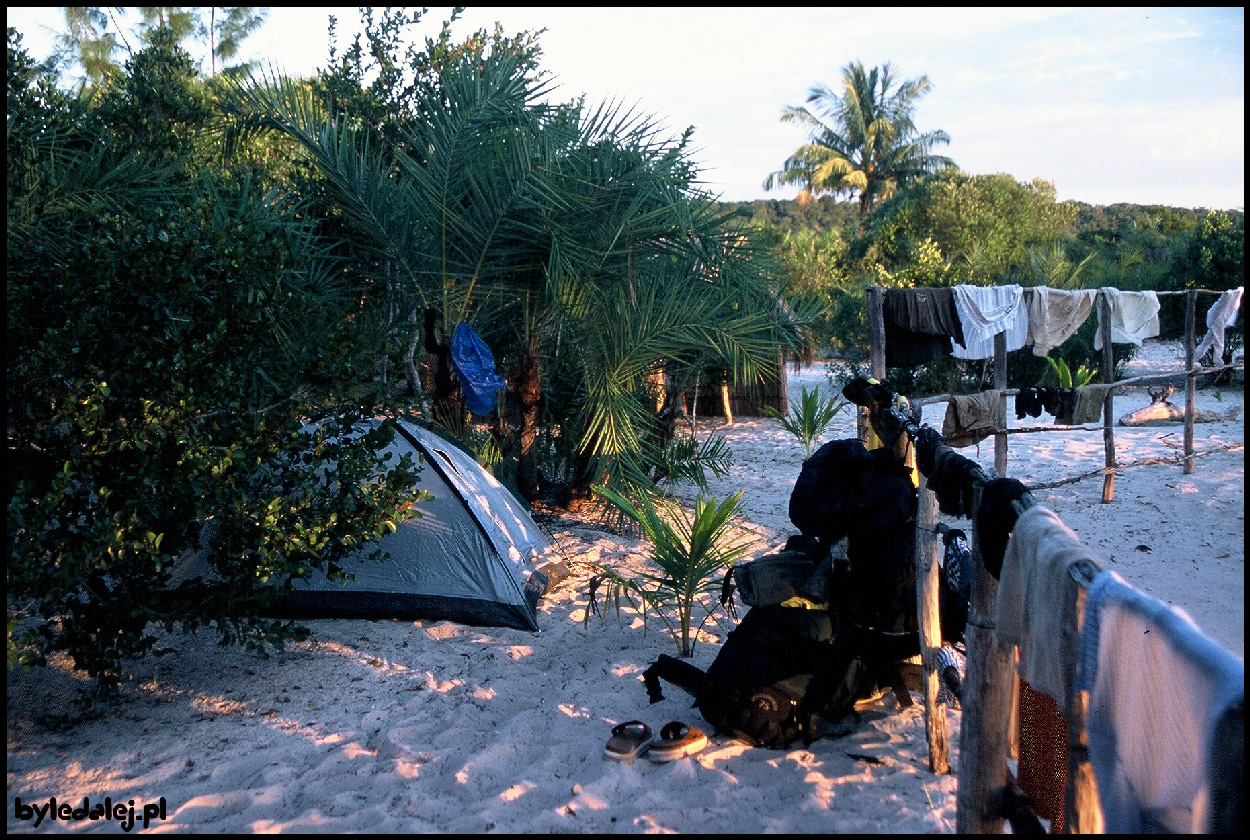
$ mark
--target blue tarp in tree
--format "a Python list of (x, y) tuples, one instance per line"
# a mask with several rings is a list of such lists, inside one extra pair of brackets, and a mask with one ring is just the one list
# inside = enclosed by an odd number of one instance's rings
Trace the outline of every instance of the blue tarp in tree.
[(451, 343), (451, 358), (458, 375), (468, 408), (474, 415), (487, 415), (495, 407), (498, 391), (507, 388), (506, 380), (495, 373), (495, 362), (488, 346), (467, 322), (461, 322), (455, 329)]

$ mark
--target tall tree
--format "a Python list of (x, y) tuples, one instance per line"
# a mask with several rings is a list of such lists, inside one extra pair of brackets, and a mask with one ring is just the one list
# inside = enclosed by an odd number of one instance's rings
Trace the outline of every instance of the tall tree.
[[(120, 51), (129, 54), (152, 43), (156, 33), (166, 30), (172, 33), (175, 43), (185, 46), (189, 41), (198, 40), (203, 44), (209, 59), (210, 75), (217, 75), (219, 58), (223, 63), (237, 56), (243, 42), (263, 24), (268, 14), (267, 9), (252, 7), (135, 7), (129, 10), (122, 7), (62, 7), (66, 30), (58, 36), (55, 59), (60, 67), (80, 66), (88, 89), (98, 90), (103, 82), (120, 70), (117, 56)], [(133, 26), (134, 43), (126, 37), (127, 17), (131, 11), (139, 15)], [(223, 69), (233, 71), (241, 68), (227, 66)]]
[[(237, 86), (238, 127), (275, 130), (299, 142), (321, 175), (352, 241), (371, 256), (373, 277), (383, 279), (396, 304), (393, 326), (411, 353), (420, 328), (409, 312), (434, 308), (448, 329), (467, 321), (488, 341), (509, 376), (520, 424), (516, 446), (519, 490), (530, 499), (538, 492), (538, 432), (577, 447), (577, 483), (597, 470), (627, 481), (646, 474), (646, 452), (655, 418), (645, 398), (646, 376), (658, 366), (707, 354), (745, 380), (776, 364), (781, 331), (778, 300), (748, 248), (726, 245), (722, 212), (696, 188), (686, 140), (665, 139), (652, 119), (609, 107), (544, 104), (549, 84), (536, 67), (537, 47), (527, 39), (507, 40), (497, 31), (493, 39), (480, 32), (455, 49), (446, 38), (428, 41), (425, 52), (398, 53), (399, 39), (374, 38), (345, 57), (350, 63), (369, 55), (396, 69), (395, 105), (381, 112), (342, 85), (325, 86), (330, 104), (288, 79)], [(556, 424), (539, 418), (543, 408), (567, 414)], [(563, 388), (558, 399), (544, 396), (552, 386)]]
[(858, 196), (861, 223), (878, 199), (887, 199), (909, 181), (954, 165), (951, 159), (933, 153), (934, 147), (951, 142), (945, 131), (919, 132), (912, 119), (916, 104), (932, 87), (927, 76), (898, 82), (889, 63), (868, 71), (859, 60), (844, 66), (841, 96), (827, 85), (813, 85), (807, 99), (808, 106), (786, 106), (781, 121), (798, 123), (811, 130), (810, 142), (799, 147), (778, 172), (770, 174), (764, 184), (766, 190), (786, 185), (802, 185), (801, 200), (826, 194)]

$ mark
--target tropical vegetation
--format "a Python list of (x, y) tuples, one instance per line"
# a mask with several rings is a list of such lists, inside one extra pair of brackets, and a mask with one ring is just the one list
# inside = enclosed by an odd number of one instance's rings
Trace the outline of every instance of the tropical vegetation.
[[(737, 549), (721, 544), (738, 502), (700, 501), (691, 520), (659, 520), (667, 489), (727, 470), (732, 455), (722, 440), (679, 431), (687, 392), (721, 380), (747, 389), (779, 374), (782, 360), (824, 353), (861, 367), (868, 348), (863, 302), (866, 288), (960, 283), (1221, 290), (1244, 283), (1244, 213), (1059, 202), (1049, 182), (960, 172), (934, 150), (949, 139), (912, 121), (929, 79), (897, 80), (891, 67), (845, 66), (840, 91), (816, 85), (805, 107), (783, 113), (813, 133), (768, 181), (802, 186), (802, 200), (723, 203), (700, 187), (690, 132), (672, 138), (649, 113), (557, 95), (534, 33), (477, 32), (453, 38), (454, 15), (429, 37), (416, 37), (424, 12), (366, 8), (361, 32), (313, 78), (260, 74), (229, 64), (261, 13), (235, 6), (225, 10), (153, 8), (135, 37), (122, 39), (113, 9), (70, 8), (59, 58), (82, 70), (78, 88), (58, 87), (57, 67), (37, 64), (8, 29), (6, 337), (9, 663), (64, 653), (107, 686), (128, 658), (152, 649), (152, 628), (216, 627), (223, 640), (265, 648), (301, 633), (298, 627), (261, 619), (268, 594), (317, 569), (337, 574), (340, 560), (422, 509), (410, 481), (415, 464), (384, 464), (353, 430), (359, 418), (413, 416), (443, 426), (529, 502), (603, 501), (636, 522), (681, 570), (627, 590), (668, 612), (680, 652), (686, 650), (709, 576)], [(488, 345), (508, 386), (491, 412), (472, 414), (442, 360), (457, 326), (469, 324)], [(949, 359), (888, 375), (903, 393), (981, 387), (985, 366)], [(1072, 372), (1097, 368), (1090, 321), (1057, 355)], [(804, 394), (795, 417), (808, 447), (829, 407)], [(1038, 382), (1049, 361), (1012, 353), (1013, 383)], [(1181, 330), (1184, 302), (1168, 298), (1162, 316), (1165, 337)], [(208, 67), (196, 64), (184, 46), (208, 39)], [(193, 554), (205, 573), (175, 576)]]
[(769, 406), (764, 407), (765, 415), (777, 421), (787, 431), (796, 437), (803, 447), (805, 461), (811, 456), (813, 442), (825, 431), (841, 409), (847, 406), (847, 402), (831, 396), (822, 399), (820, 388), (809, 389), (804, 387), (798, 400), (791, 400), (788, 413), (784, 414)]
[[(680, 398), (676, 387), (712, 367), (745, 386), (770, 373), (799, 340), (802, 309), (786, 302), (767, 255), (698, 184), (687, 136), (667, 138), (650, 116), (607, 104), (553, 103), (535, 36), (480, 32), (453, 42), (449, 22), (423, 44), (410, 36), (421, 15), (390, 9), (365, 15), (365, 32), (317, 78), (202, 76), (168, 27), (156, 28), (118, 72), (74, 93), (61, 93), (9, 30), (7, 376), (10, 662), (63, 651), (107, 685), (122, 662), (153, 644), (150, 627), (216, 626), (226, 641), (279, 642), (299, 629), (259, 619), (269, 592), (319, 568), (335, 574), (338, 560), (421, 509), (406, 465), (384, 464), (352, 438), (354, 419), (418, 414), (470, 436), (501, 477), (531, 501), (559, 489), (588, 498), (591, 484), (657, 494), (657, 482), (724, 464), (723, 449), (678, 447), (661, 407)], [(458, 324), (469, 323), (488, 344), (510, 386), (489, 416), (470, 415), (457, 395), (437, 389), (437, 350)], [(199, 554), (208, 573), (188, 580), (174, 575), (189, 554)]]
[(932, 87), (927, 75), (909, 80), (898, 80), (890, 63), (869, 69), (856, 60), (842, 68), (841, 93), (826, 84), (813, 85), (807, 98), (808, 106), (786, 106), (781, 121), (797, 123), (810, 132), (809, 142), (799, 147), (765, 182), (766, 189), (795, 184), (802, 186), (801, 197), (810, 198), (824, 194), (857, 196), (861, 223), (878, 201), (892, 197), (903, 186), (933, 172), (955, 166), (949, 158), (933, 153), (936, 146), (948, 144), (951, 138), (942, 130), (918, 131), (913, 119), (916, 104)]

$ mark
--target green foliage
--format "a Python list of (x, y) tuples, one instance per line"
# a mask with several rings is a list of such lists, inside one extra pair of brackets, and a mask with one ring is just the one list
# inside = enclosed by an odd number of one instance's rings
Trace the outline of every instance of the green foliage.
[(813, 442), (824, 432), (835, 417), (847, 403), (832, 397), (821, 399), (821, 392), (819, 388), (809, 390), (804, 386), (800, 399), (791, 401), (789, 415), (784, 415), (767, 405), (764, 410), (767, 415), (781, 424), (783, 428), (792, 433), (802, 443), (804, 450), (804, 460), (810, 458)]
[(163, 40), (178, 46), (199, 43), (209, 58), (208, 72), (214, 75), (220, 70), (234, 74), (244, 73), (251, 68), (247, 64), (225, 65), (240, 52), (244, 41), (262, 25), (268, 13), (268, 9), (251, 7), (63, 7), (65, 31), (58, 33), (54, 61), (63, 70), (81, 69), (90, 97), (107, 87), (111, 81), (124, 75), (116, 57), (122, 48), (129, 53), (133, 42), (147, 49)]
[(1097, 369), (1092, 369), (1080, 364), (1074, 376), (1065, 360), (1060, 357), (1053, 357), (1047, 356), (1046, 361), (1048, 362), (1054, 383), (1061, 388), (1077, 388), (1086, 386), (1097, 374)]
[(1076, 214), (1074, 205), (1056, 203), (1053, 184), (1039, 180), (1023, 184), (1006, 175), (968, 175), (954, 169), (920, 182), (879, 207), (869, 220), (864, 237), (855, 243), (852, 256), (891, 275), (907, 271), (926, 260), (934, 263), (927, 247), (935, 247), (948, 266), (929, 265), (923, 276), (929, 284), (951, 285), (963, 283), (981, 285), (1020, 281), (1019, 276), (1029, 265), (1030, 249), (1062, 241), (1072, 230)]
[[(618, 611), (622, 597), (646, 615), (656, 615), (674, 642), (679, 656), (688, 657), (693, 654), (694, 637), (702, 623), (712, 616), (722, 578), (726, 570), (749, 553), (750, 544), (746, 535), (734, 532), (734, 518), (741, 507), (742, 491), (722, 501), (698, 497), (692, 515), (673, 505), (659, 510), (654, 499), (645, 498), (637, 504), (623, 495), (605, 487), (595, 487), (595, 493), (609, 502), (642, 529), (650, 543), (650, 559), (655, 568), (632, 577), (607, 569), (601, 569), (594, 584), (604, 586), (604, 603), (616, 603)], [(586, 619), (597, 609), (596, 593), (592, 592)], [(696, 609), (704, 613), (699, 625), (695, 625)]]
[[(758, 382), (796, 337), (767, 264), (749, 233), (729, 233), (726, 213), (697, 188), (687, 135), (667, 139), (650, 118), (609, 105), (547, 104), (550, 85), (537, 69), (538, 50), (530, 37), (475, 34), (459, 45), (446, 32), (423, 50), (400, 51), (400, 32), (413, 21), (389, 12), (313, 91), (285, 78), (239, 86), (229, 102), (240, 133), (274, 129), (299, 143), (318, 169), (345, 238), (355, 246), (362, 276), (385, 266), (385, 296), (391, 308), (392, 354), (414, 373), (421, 326), (412, 313), (432, 307), (447, 328), (468, 320), (486, 340), (511, 385), (494, 426), (502, 450), (515, 454), (521, 495), (536, 498), (539, 455), (559, 460), (547, 472), (570, 475), (584, 492), (593, 480), (644, 486), (667, 438), (654, 432), (658, 419), (646, 399), (645, 377), (657, 366), (689, 372), (713, 365), (729, 370), (737, 383)], [(559, 446), (544, 446), (540, 409), (559, 417)], [(569, 396), (567, 402), (543, 399), (549, 391)], [(360, 88), (376, 70), (376, 86)], [(408, 374), (414, 396), (423, 387)]]
[[(143, 131), (130, 131), (146, 97), (169, 97), (159, 82), (178, 57), (169, 45), (158, 44), (128, 66), (135, 77), (119, 87), (131, 107), (88, 110), (69, 100), (42, 95), (31, 63), (10, 61), (6, 380), (8, 447), (8, 605), (22, 620), (10, 623), (9, 654), (66, 652), (104, 687), (116, 680), (122, 661), (151, 647), (150, 625), (187, 629), (213, 624), (225, 640), (263, 647), (290, 638), (297, 628), (258, 618), (271, 591), (318, 568), (337, 575), (338, 561), (414, 512), (411, 465), (380, 463), (374, 449), (386, 431), (358, 441), (350, 432), (354, 419), (374, 413), (374, 407), (349, 396), (374, 349), (367, 312), (351, 289), (317, 264), (315, 243), (295, 206), (246, 179), (216, 178), (183, 159), (197, 148), (198, 122), (153, 110)], [(192, 553), (202, 556), (211, 573), (175, 583), (173, 574)]]
[(650, 466), (651, 479), (658, 485), (666, 486), (684, 482), (696, 485), (705, 493), (709, 492), (707, 472), (719, 477), (726, 476), (733, 462), (732, 452), (723, 437), (714, 435), (707, 437), (700, 445), (692, 435), (677, 434), (657, 452)]
[(759, 199), (747, 202), (727, 202), (723, 205), (734, 212), (736, 218), (741, 219), (748, 225), (767, 230), (771, 229), (784, 233), (836, 233), (844, 240), (848, 241), (854, 237), (859, 220), (859, 211), (856, 202), (841, 201), (832, 196), (821, 196), (810, 200), (793, 200)]
[(1189, 251), (1186, 256), (1190, 269), (1186, 283), (1187, 287), (1220, 290), (1232, 289), (1244, 285), (1244, 213), (1231, 214), (1220, 211), (1209, 211), (1202, 219)]

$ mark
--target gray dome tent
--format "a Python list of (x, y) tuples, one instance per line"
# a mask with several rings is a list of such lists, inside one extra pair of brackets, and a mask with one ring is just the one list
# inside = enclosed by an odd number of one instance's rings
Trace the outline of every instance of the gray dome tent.
[[(519, 500), (466, 452), (429, 430), (405, 420), (397, 420), (398, 433), (386, 449), (398, 457), (408, 452), (421, 467), (419, 486), (434, 497), (418, 505), (421, 516), (400, 523), (396, 531), (342, 562), (343, 569), (354, 576), (354, 580), (333, 583), (321, 572), (294, 584), (295, 592), (275, 602), (272, 613), (282, 617), (417, 618), (449, 620), (472, 625), (537, 630), (537, 601), (542, 591), (542, 575), (532, 580), (534, 562), (551, 543)], [(368, 553), (379, 546), (391, 555), (380, 563), (367, 559)]]

